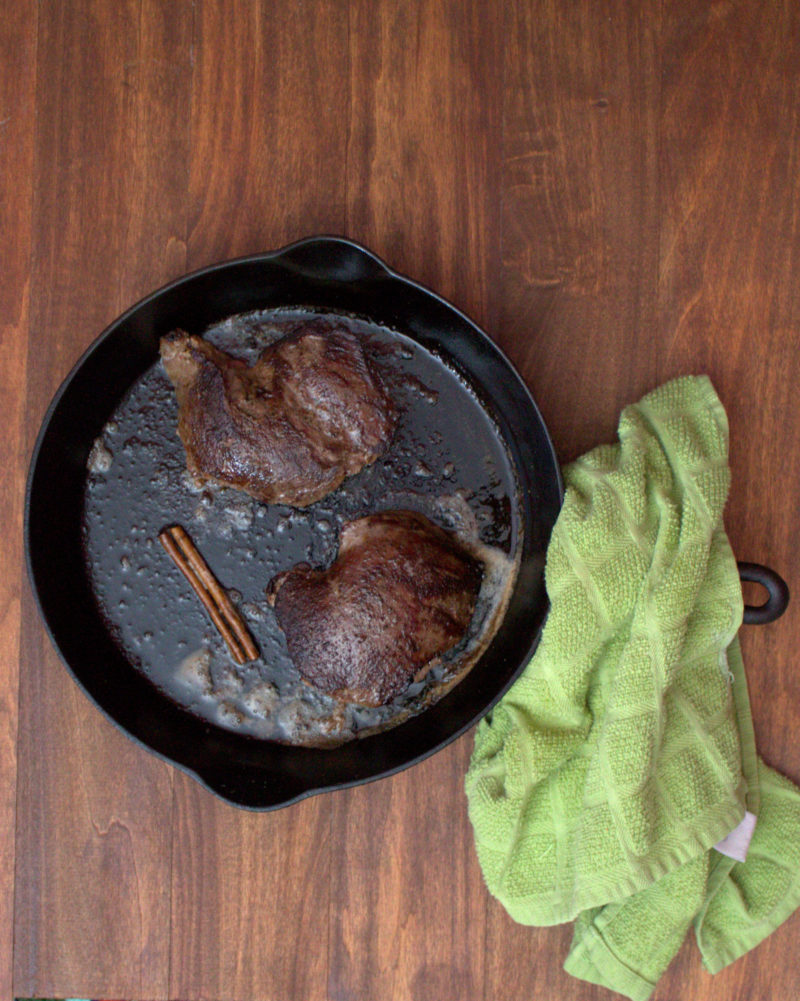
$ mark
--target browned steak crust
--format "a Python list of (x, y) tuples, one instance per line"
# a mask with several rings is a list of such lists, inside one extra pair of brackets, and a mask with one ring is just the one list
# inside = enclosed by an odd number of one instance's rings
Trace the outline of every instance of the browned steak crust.
[(345, 328), (314, 320), (267, 348), (251, 367), (200, 338), (177, 330), (161, 340), (161, 355), (165, 369), (175, 387), (179, 406), (178, 431), (185, 448), (189, 470), (198, 482), (212, 482), (241, 489), (259, 500), (304, 507), (320, 499), (385, 452), (395, 427), (395, 409), (371, 370), (359, 339)]
[(307, 683), (341, 700), (372, 706), (383, 705), (405, 690), (415, 676), (423, 676), (432, 659), (452, 648), (463, 636), (471, 620), (482, 575), (481, 568), (452, 535), (434, 525), (424, 516), (408, 511), (393, 511), (366, 516), (343, 526), (337, 560), (325, 571), (301, 564), (275, 578), (269, 589), (278, 620), (285, 634), (291, 659)]

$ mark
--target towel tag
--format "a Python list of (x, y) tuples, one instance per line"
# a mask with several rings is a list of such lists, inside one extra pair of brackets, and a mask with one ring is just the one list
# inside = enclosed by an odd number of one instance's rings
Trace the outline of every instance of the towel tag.
[(749, 846), (756, 825), (756, 816), (747, 810), (742, 821), (724, 838), (714, 846), (717, 851), (739, 862), (745, 862)]

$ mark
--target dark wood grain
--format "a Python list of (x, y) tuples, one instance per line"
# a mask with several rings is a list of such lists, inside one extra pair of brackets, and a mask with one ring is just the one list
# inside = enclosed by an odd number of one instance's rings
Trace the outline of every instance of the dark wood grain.
[(499, 151), (502, 139), (503, 24), (499, 16), (486, 17), (486, 5), (479, 2), (416, 0), (410, 3), (396, 0), (377, 4), (353, 4), (350, 15), (350, 105), (347, 168), (347, 233), (373, 247), (396, 267), (435, 287), (482, 323), (497, 293), (492, 281), (499, 247)]
[[(563, 461), (612, 436), (620, 408), (679, 372), (709, 372), (730, 415), (733, 486), (726, 519), (738, 556), (773, 564), (798, 591), (800, 560), (793, 542), (800, 505), (800, 426), (794, 401), (800, 360), (800, 10), (794, 0), (665, 0), (658, 4), (453, 0), (95, 0), (34, 4), (0, 0), (0, 318), (3, 481), (0, 494), (8, 537), (0, 557), (0, 992), (11, 995), (293, 1001), (516, 1001), (559, 997), (595, 1001), (612, 995), (562, 972), (572, 929), (516, 926), (486, 892), (474, 852), (463, 792), (471, 735), (397, 777), (261, 815), (236, 810), (123, 737), (80, 694), (51, 649), (23, 578), (20, 527), (25, 462), (50, 397), (85, 345), (134, 299), (188, 269), (325, 231), (365, 241), (399, 270), (433, 286), (484, 325), (515, 361), (537, 396)], [(800, 614), (797, 599), (779, 624), (742, 632), (758, 740), (766, 759), (800, 781), (800, 677), (794, 665)], [(760, 947), (712, 979), (689, 938), (655, 993), (654, 1001), (796, 997), (800, 992), (797, 913)]]
[(195, 67), (192, 95), (192, 148), (188, 195), (190, 208), (189, 253), (192, 268), (228, 257), (274, 249), (294, 239), (320, 232), (340, 233), (343, 229), (349, 93), (348, 66), (348, 26), (346, 5), (330, 0), (317, 3), (271, 3), (266, 0), (216, 0), (196, 4)]
[(14, 858), (17, 779), (18, 694), (21, 615), (23, 489), (26, 457), (23, 450), (30, 290), (29, 280), (32, 234), (32, 172), (34, 145), (36, 65), (36, 14), (17, 5), (1, 2), (0, 19), (5, 28), (0, 34), (0, 233), (8, 235), (3, 239), (3, 263), (0, 269), (0, 350), (4, 359), (0, 371), (0, 413), (4, 415), (5, 432), (0, 439), (0, 463), (4, 472), (0, 482), (0, 503), (5, 525), (5, 539), (0, 551), (0, 996), (12, 997), (14, 917)]
[[(189, 265), (193, 268), (220, 259), (271, 249), (314, 232), (343, 232), (348, 101), (348, 28), (346, 7), (336, 2), (307, 4), (231, 3), (226, 1), (197, 5), (195, 31), (195, 59), (191, 118), (192, 150), (188, 197), (190, 206)], [(172, 893), (174, 909), (193, 918), (173, 923), (170, 997), (297, 998), (319, 1001), (326, 998), (330, 869), (329, 798), (316, 799), (269, 816), (246, 815), (222, 804), (185, 776), (175, 776), (176, 803)]]
[(550, 426), (559, 455), (565, 462), (612, 435), (621, 401), (635, 399), (655, 383), (656, 367), (654, 318), (658, 246), (657, 211), (658, 9), (620, 2), (596, 4), (529, 3), (521, 0), (506, 5), (506, 80), (504, 109), (503, 204), (503, 260), (500, 339), (532, 387)]
[(325, 799), (313, 799), (286, 810), (266, 815), (248, 814), (219, 802), (186, 776), (176, 776), (176, 804), (173, 862), (172, 905), (175, 913), (187, 916), (172, 923), (172, 974), (168, 997), (229, 999), (246, 998), (295, 998), (313, 1001), (326, 998), (330, 867), (329, 806)]
[[(29, 449), (46, 404), (80, 352), (146, 286), (157, 285), (185, 269), (185, 203), (174, 195), (185, 182), (191, 15), (189, 3), (165, 5), (134, 0), (118, 3), (42, 4), (39, 17), (36, 151), (28, 377), (27, 442)], [(26, 604), (20, 700), (18, 844), (16, 883), (15, 991), (18, 995), (164, 997), (168, 989), (170, 897), (172, 771), (134, 745), (102, 718), (70, 680), (45, 637), (28, 597)]]

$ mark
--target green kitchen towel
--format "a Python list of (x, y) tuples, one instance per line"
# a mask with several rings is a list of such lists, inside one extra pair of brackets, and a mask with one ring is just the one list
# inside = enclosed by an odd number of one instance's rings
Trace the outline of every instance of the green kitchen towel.
[[(800, 904), (800, 791), (758, 761), (737, 634), (742, 618), (742, 593), (735, 560), (722, 524), (729, 483), (727, 416), (708, 378), (687, 376), (664, 385), (621, 413), (618, 445), (598, 447), (565, 469), (566, 495), (547, 552), (546, 581), (551, 607), (535, 657), (512, 688), (477, 729), (466, 789), (477, 852), (487, 885), (516, 921), (545, 926), (575, 920), (574, 939), (565, 967), (572, 974), (645, 1001), (692, 925), (707, 968), (714, 972), (758, 943)], [(746, 863), (737, 863), (712, 848), (744, 818), (746, 809), (758, 817)]]

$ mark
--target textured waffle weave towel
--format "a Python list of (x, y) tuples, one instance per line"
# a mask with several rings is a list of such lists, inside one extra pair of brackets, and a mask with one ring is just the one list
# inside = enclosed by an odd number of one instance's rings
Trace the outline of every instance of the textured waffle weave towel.
[[(564, 967), (572, 974), (645, 1001), (693, 924), (706, 967), (714, 972), (757, 944), (800, 904), (800, 791), (757, 759), (745, 678), (737, 638), (743, 610), (740, 580), (721, 518), (729, 487), (728, 428), (725, 412), (708, 378), (688, 377), (669, 382), (621, 414), (618, 445), (598, 447), (565, 470), (567, 493), (547, 553), (546, 583), (552, 606), (535, 657), (503, 700), (478, 727), (466, 787), (478, 856), (488, 887), (517, 922), (541, 926), (575, 920), (575, 935)], [(737, 863), (711, 848), (741, 821), (747, 809), (758, 817), (746, 863)]]

